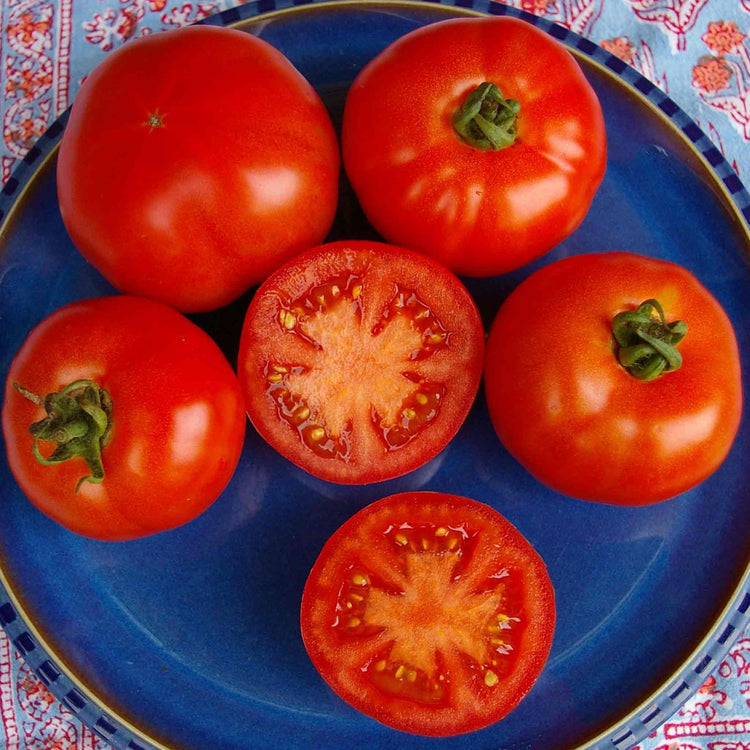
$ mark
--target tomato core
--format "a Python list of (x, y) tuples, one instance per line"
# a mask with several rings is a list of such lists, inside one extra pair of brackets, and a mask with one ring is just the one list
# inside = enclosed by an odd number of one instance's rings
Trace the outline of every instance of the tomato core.
[(375, 686), (381, 690), (420, 702), (434, 704), (448, 699), (452, 668), (451, 661), (459, 653), (464, 668), (471, 670), (480, 689), (491, 689), (510, 671), (514, 658), (514, 645), (524, 628), (519, 605), (513, 594), (509, 570), (501, 567), (479, 582), (462, 575), (471, 559), (480, 532), (463, 525), (457, 527), (427, 524), (414, 527), (407, 522), (388, 528), (384, 533), (393, 554), (393, 564), (388, 576), (392, 583), (354, 565), (341, 588), (336, 608), (339, 613), (333, 625), (345, 638), (372, 637), (383, 632), (390, 644), (371, 658), (364, 670)]
[(355, 274), (330, 279), (309, 289), (305, 294), (280, 307), (277, 319), (279, 334), (298, 338), (305, 354), (303, 361), (275, 358), (268, 361), (264, 369), (268, 395), (275, 405), (279, 418), (296, 428), (302, 442), (319, 457), (349, 460), (352, 444), (352, 414), (365, 417), (386, 450), (397, 450), (415, 438), (440, 412), (445, 386), (420, 375), (414, 363), (449, 345), (451, 334), (437, 318), (433, 310), (412, 291), (395, 284), (392, 297), (375, 320), (364, 314), (367, 280)]

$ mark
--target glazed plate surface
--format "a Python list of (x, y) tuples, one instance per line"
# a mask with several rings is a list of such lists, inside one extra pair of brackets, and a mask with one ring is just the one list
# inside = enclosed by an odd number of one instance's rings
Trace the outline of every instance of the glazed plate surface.
[[(280, 457), (249, 428), (241, 464), (229, 487), (210, 510), (187, 526), (139, 541), (111, 545), (75, 536), (38, 513), (22, 494), (0, 458), (0, 567), (6, 591), (0, 591), (0, 622), (58, 697), (118, 748), (160, 747), (223, 750), (256, 748), (501, 748), (511, 750), (630, 747), (660, 723), (701, 685), (750, 616), (749, 547), (750, 510), (746, 466), (750, 436), (746, 417), (728, 461), (707, 482), (677, 499), (646, 508), (619, 508), (574, 501), (543, 488), (507, 454), (493, 433), (481, 391), (467, 422), (445, 451), (418, 472), (382, 484), (356, 488), (332, 485), (312, 478)], [(308, 660), (298, 631), (299, 604), (305, 579), (324, 542), (337, 527), (366, 504), (396, 491), (427, 489), (464, 495), (494, 506), (531, 541), (545, 561), (556, 590), (558, 621), (550, 662), (530, 694), (506, 720), (479, 732), (438, 742), (390, 730), (344, 705), (322, 681)], [(669, 259), (690, 268), (721, 302), (737, 330), (745, 374), (750, 372), (750, 297), (746, 193), (716, 150), (669, 100), (611, 55), (561, 28), (536, 20), (572, 48), (602, 102), (610, 145), (606, 177), (582, 226), (564, 243), (535, 264), (503, 277), (467, 282), (488, 325), (507, 294), (535, 268), (571, 254), (618, 249)], [(115, 291), (76, 252), (61, 223), (55, 189), (55, 147), (63, 128), (58, 124), (42, 140), (1, 196), (5, 217), (0, 232), (0, 374), (5, 378), (11, 359), (32, 327), (62, 304)], [(519, 13), (480, 1), (471, 9), (431, 3), (317, 3), (299, 7), (262, 0), (209, 19), (209, 23), (237, 26), (277, 46), (319, 90), (338, 127), (347, 88), (361, 67), (394, 39), (422, 24), (475, 12)], [(218, 340), (234, 365), (242, 319), (252, 293), (219, 312), (192, 317)], [(345, 182), (332, 239), (374, 238)]]

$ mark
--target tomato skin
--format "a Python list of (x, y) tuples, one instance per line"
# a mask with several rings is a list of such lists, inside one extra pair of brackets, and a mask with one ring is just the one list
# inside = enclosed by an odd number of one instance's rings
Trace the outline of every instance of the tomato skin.
[[(247, 312), (243, 328), (238, 361), (238, 372), (250, 421), (265, 440), (283, 456), (316, 477), (341, 484), (364, 484), (382, 481), (413, 471), (437, 455), (459, 430), (474, 401), (480, 381), (484, 356), (484, 329), (475, 303), (464, 285), (446, 268), (421, 254), (381, 243), (356, 240), (327, 243), (299, 255), (273, 274), (258, 290)], [(294, 427), (278, 417), (278, 407), (270, 400), (264, 373), (274, 355), (283, 366), (305, 365), (311, 346), (307, 351), (299, 341), (285, 345), (282, 340), (291, 338), (279, 323), (279, 311), (291, 301), (331, 277), (362, 278), (364, 290), (358, 301), (364, 303), (362, 331), (383, 323), (383, 311), (399, 283), (436, 307), (430, 314), (442, 320), (449, 330), (450, 344), (428, 359), (414, 363), (408, 357), (398, 361), (387, 355), (387, 361), (373, 364), (357, 341), (332, 356), (331, 371), (324, 370), (328, 364), (310, 368), (340, 387), (329, 387), (329, 396), (314, 398), (307, 403), (313, 413), (312, 419), (326, 411), (331, 401), (337, 401), (340, 409), (347, 409), (347, 398), (339, 398), (340, 388), (351, 388), (361, 403), (360, 383), (366, 389), (383, 367), (397, 363), (400, 370), (433, 374), (448, 385), (436, 418), (414, 440), (394, 451), (383, 447), (368, 425), (372, 418), (372, 406), (347, 413), (353, 423), (350, 455), (345, 461), (318, 456), (306, 447)], [(352, 330), (347, 328), (328, 338), (345, 339)]]
[[(543, 561), (520, 532), (491, 507), (464, 497), (435, 492), (408, 492), (387, 497), (364, 508), (340, 527), (325, 544), (307, 579), (301, 605), (301, 631), (305, 648), (319, 674), (340, 697), (355, 708), (389, 726), (407, 732), (429, 736), (449, 736), (473, 731), (498, 721), (516, 707), (531, 688), (544, 667), (552, 644), (555, 622), (554, 591)], [(368, 679), (367, 665), (394, 641), (388, 627), (368, 638), (346, 640), (331, 623), (347, 614), (339, 607), (341, 592), (352, 570), (370, 569), (390, 589), (409, 585), (402, 562), (387, 541), (388, 533), (405, 525), (418, 530), (422, 524), (451, 530), (451, 535), (465, 529), (480, 540), (473, 552), (462, 553), (470, 560), (459, 576), (452, 579), (451, 587), (462, 578), (472, 580), (472, 589), (484, 589), (486, 571), (504, 569), (517, 588), (507, 590), (505, 606), (517, 607), (519, 635), (507, 657), (513, 659), (509, 672), (488, 691), (473, 682), (482, 672), (475, 663), (472, 667), (461, 649), (445, 654), (438, 664), (450, 686), (446, 700), (434, 706), (381, 690)], [(431, 638), (427, 615), (416, 608), (403, 613), (403, 625), (420, 639)], [(414, 555), (430, 555), (418, 546)], [(464, 596), (464, 603), (468, 608), (470, 596)], [(478, 630), (485, 624), (479, 619)]]
[[(720, 305), (689, 271), (675, 264), (622, 251), (570, 257), (542, 268), (517, 287), (500, 308), (488, 338), (485, 378), (488, 407), (495, 429), (506, 448), (538, 479), (558, 492), (577, 498), (619, 505), (643, 505), (665, 500), (692, 488), (713, 473), (725, 459), (738, 429), (742, 408), (740, 361), (733, 327)], [(618, 312), (634, 309), (649, 298), (656, 298), (663, 306), (668, 322), (684, 320), (689, 331), (678, 347), (683, 359), (682, 367), (648, 383), (636, 380), (617, 361), (610, 321)]]
[[(11, 364), (6, 384), (2, 420), (9, 465), (22, 490), (37, 508), (70, 530), (89, 537), (112, 541), (138, 538), (182, 525), (201, 513), (218, 497), (233, 475), (244, 443), (245, 419), (242, 398), (235, 375), (223, 355), (207, 334), (174, 310), (159, 303), (135, 297), (119, 296), (86, 300), (66, 305), (43, 320), (29, 335)], [(81, 379), (90, 379), (109, 392), (113, 403), (111, 438), (101, 452), (105, 475), (102, 484), (83, 482), (76, 493), (78, 480), (91, 474), (83, 458), (78, 457), (52, 466), (42, 465), (34, 459), (29, 425), (45, 417), (45, 410), (15, 391), (14, 382), (43, 397)], [(40, 441), (40, 450), (44, 456), (51, 454), (54, 444)]]
[[(80, 252), (120, 291), (162, 301), (186, 312), (207, 311), (229, 303), (293, 255), (323, 240), (332, 224), (337, 202), (339, 166), (338, 142), (327, 111), (312, 87), (281, 53), (258, 38), (236, 30), (204, 26), (156, 34), (133, 40), (107, 57), (87, 78), (76, 98), (59, 149), (57, 183), (61, 212), (66, 228)], [(152, 115), (161, 118), (161, 126), (148, 126)]]
[[(585, 217), (606, 167), (606, 136), (600, 103), (573, 57), (560, 44), (526, 22), (509, 18), (454, 19), (420, 28), (399, 39), (366, 66), (353, 83), (346, 102), (342, 135), (342, 151), (346, 171), (368, 219), (387, 241), (427, 253), (463, 276), (490, 276), (513, 270), (544, 254), (572, 233)], [(454, 133), (451, 118), (471, 90), (486, 81), (495, 83), (506, 97), (520, 101), (518, 140), (511, 146), (498, 151), (479, 151), (461, 142)]]

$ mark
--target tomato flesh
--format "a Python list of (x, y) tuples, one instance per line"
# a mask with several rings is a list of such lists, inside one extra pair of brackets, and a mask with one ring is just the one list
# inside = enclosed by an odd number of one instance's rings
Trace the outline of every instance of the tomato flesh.
[(447, 735), (470, 731), (500, 719), (522, 699), (540, 672), (550, 648), (554, 623), (554, 598), (544, 564), (521, 534), (494, 510), (472, 500), (438, 493), (418, 492), (392, 496), (367, 507), (342, 526), (329, 540), (312, 570), (303, 595), (301, 622), (303, 640), (316, 668), (336, 692), (356, 708), (393, 727), (418, 734)]
[(433, 261), (386, 245), (354, 242), (324, 246), (296, 260), (269, 279), (256, 296), (246, 318), (240, 353), (240, 370), (252, 423), (277, 450), (312, 473), (332, 481), (357, 483), (376, 481), (407, 472), (434, 456), (450, 440), (468, 412), (478, 387), (483, 348), (482, 325), (472, 299), (457, 279)]

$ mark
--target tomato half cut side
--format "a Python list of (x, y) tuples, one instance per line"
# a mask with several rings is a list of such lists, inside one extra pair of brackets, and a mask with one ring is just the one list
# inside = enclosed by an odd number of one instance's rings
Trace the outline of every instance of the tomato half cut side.
[(555, 618), (554, 592), (543, 561), (519, 531), (491, 507), (466, 498), (434, 492), (414, 492), (390, 496), (366, 507), (338, 529), (326, 543), (307, 580), (301, 604), (301, 635), (313, 664), (332, 689), (352, 706), (387, 725), (411, 733), (433, 736), (448, 736), (472, 731), (496, 722), (512, 710), (528, 692), (544, 667), (552, 642)]
[(379, 243), (354, 241), (325, 244), (295, 258), (262, 284), (248, 310), (241, 340), (238, 368), (250, 420), (266, 441), (285, 457), (315, 476), (332, 482), (358, 484), (385, 480), (414, 470), (439, 453), (455, 435), (471, 408), (480, 381), (484, 348), (484, 331), (475, 303), (458, 278), (435, 261), (414, 252)]

